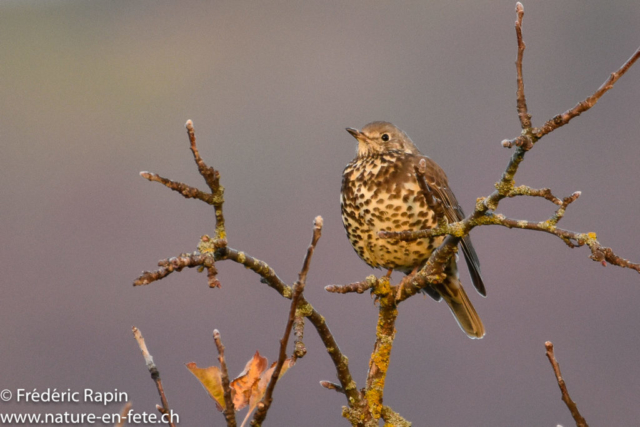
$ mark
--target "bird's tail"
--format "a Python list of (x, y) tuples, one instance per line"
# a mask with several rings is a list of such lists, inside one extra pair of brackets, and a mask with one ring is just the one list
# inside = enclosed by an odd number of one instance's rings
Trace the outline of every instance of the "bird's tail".
[(463, 288), (459, 281), (456, 277), (448, 276), (444, 283), (435, 286), (435, 288), (446, 302), (459, 325), (464, 332), (472, 339), (477, 339), (482, 338), (485, 334), (485, 330), (481, 320)]

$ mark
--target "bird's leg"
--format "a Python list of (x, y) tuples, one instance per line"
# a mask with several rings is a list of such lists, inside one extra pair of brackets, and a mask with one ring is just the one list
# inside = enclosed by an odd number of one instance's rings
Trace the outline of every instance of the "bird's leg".
[(396, 293), (396, 300), (400, 299), (406, 278), (414, 275), (418, 271), (420, 266), (418, 265), (413, 268), (412, 272), (407, 275), (400, 283), (398, 287), (398, 289)]
[(389, 269), (388, 270), (386, 276), (389, 280), (393, 271), (393, 269), (391, 268)]

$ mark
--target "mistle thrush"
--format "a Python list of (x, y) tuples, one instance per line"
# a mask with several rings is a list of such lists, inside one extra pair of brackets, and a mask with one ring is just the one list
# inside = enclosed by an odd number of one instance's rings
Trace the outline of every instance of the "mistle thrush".
[[(448, 184), (446, 174), (433, 160), (421, 154), (407, 134), (389, 122), (371, 122), (360, 131), (350, 128), (346, 129), (358, 142), (356, 158), (344, 168), (341, 192), (341, 208), (343, 222), (349, 239), (358, 255), (370, 266), (410, 273), (424, 264), (432, 253), (444, 240), (444, 236), (421, 239), (409, 242), (380, 238), (378, 234), (382, 230), (393, 231), (416, 230), (433, 228), (438, 220), (420, 188), (415, 171), (421, 159), (425, 159), (427, 167), (425, 178), (433, 195), (442, 201), (447, 222), (463, 220), (464, 214)], [(443, 283), (428, 288), (424, 291), (437, 301), (444, 299), (450, 308), (459, 325), (470, 338), (482, 338), (485, 333), (484, 326), (460, 283), (455, 256), (450, 261), (445, 270), (447, 276)], [(480, 273), (479, 261), (468, 235), (460, 242), (474, 286), (481, 295), (485, 296), (486, 292)]]

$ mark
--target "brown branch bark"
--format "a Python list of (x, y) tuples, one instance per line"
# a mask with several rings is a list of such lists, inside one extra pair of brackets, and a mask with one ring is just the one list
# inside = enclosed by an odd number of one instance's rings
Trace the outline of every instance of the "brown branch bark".
[[(474, 227), (482, 225), (500, 225), (512, 228), (520, 228), (547, 232), (558, 236), (571, 247), (587, 245), (591, 251), (590, 258), (596, 261), (633, 269), (640, 272), (640, 266), (616, 255), (611, 248), (602, 246), (595, 238), (595, 233), (578, 233), (556, 228), (556, 224), (563, 216), (568, 205), (579, 197), (579, 191), (561, 201), (553, 195), (549, 189), (536, 190), (526, 186), (514, 187), (514, 178), (525, 155), (540, 138), (568, 122), (574, 117), (591, 108), (606, 91), (610, 90), (617, 81), (640, 57), (640, 48), (591, 96), (571, 109), (549, 121), (541, 129), (531, 128), (531, 116), (528, 112), (524, 90), (524, 82), (522, 70), (523, 53), (525, 46), (522, 35), (522, 25), (524, 10), (521, 3), (516, 4), (517, 19), (515, 24), (518, 48), (516, 63), (517, 81), (517, 110), (523, 131), (519, 137), (502, 141), (505, 147), (516, 147), (499, 182), (495, 186), (496, 190), (486, 197), (478, 199), (473, 213), (462, 221), (446, 224), (438, 224), (436, 228), (416, 231), (388, 232), (379, 232), (380, 237), (409, 241), (429, 237), (447, 235), (440, 247), (435, 250), (422, 270), (414, 276), (409, 286), (402, 286), (398, 302), (402, 301), (427, 285), (430, 280), (439, 280), (443, 270), (460, 238), (466, 236)], [(501, 215), (494, 214), (503, 198), (517, 196), (542, 197), (561, 207), (546, 221), (538, 223), (508, 219)], [(416, 170), (416, 175), (427, 200), (431, 199), (430, 191)]]
[(524, 90), (524, 84), (522, 67), (523, 59), (523, 55), (525, 48), (525, 44), (522, 35), (522, 24), (524, 13), (523, 5), (519, 2), (517, 2), (516, 7), (517, 19), (515, 25), (517, 38), (518, 50), (516, 63), (517, 75), (517, 106), (518, 114), (521, 124), (523, 130), (531, 128), (531, 116), (528, 112)]
[(560, 127), (566, 125), (572, 119), (578, 116), (593, 107), (604, 94), (611, 89), (618, 79), (624, 75), (628, 70), (640, 57), (640, 48), (615, 72), (611, 73), (610, 77), (599, 87), (594, 94), (588, 97), (583, 101), (575, 105), (572, 109), (568, 110), (548, 121), (540, 128), (535, 130), (534, 135), (538, 139)]
[[(447, 235), (442, 244), (433, 251), (429, 259), (420, 271), (406, 277), (398, 287), (389, 286), (388, 280), (374, 278), (344, 286), (330, 285), (325, 288), (334, 293), (362, 292), (371, 289), (380, 302), (378, 328), (364, 395), (359, 392), (349, 370), (348, 359), (341, 352), (324, 318), (307, 301), (302, 293), (310, 259), (316, 244), (312, 241), (297, 283), (293, 288), (285, 283), (266, 263), (227, 246), (223, 212), (224, 188), (220, 184), (220, 174), (202, 160), (198, 151), (192, 122), (188, 120), (186, 126), (194, 159), (211, 192), (206, 193), (182, 183), (175, 182), (148, 172), (140, 173), (144, 178), (160, 183), (188, 198), (203, 200), (214, 207), (216, 219), (215, 238), (203, 236), (196, 252), (160, 261), (158, 271), (144, 272), (133, 285), (145, 285), (187, 267), (198, 267), (202, 272), (206, 267), (210, 286), (219, 286), (215, 262), (223, 260), (231, 260), (247, 267), (260, 276), (262, 281), (286, 298), (292, 299), (285, 335), (281, 343), (278, 365), (286, 354), (286, 342), (293, 328), (296, 336), (296, 356), (299, 346), (306, 351), (302, 340), (305, 316), (316, 329), (336, 368), (339, 385), (326, 382), (322, 385), (345, 394), (349, 406), (343, 408), (343, 415), (355, 426), (376, 426), (379, 418), (398, 426), (410, 425), (407, 421), (381, 403), (389, 358), (395, 332), (394, 324), (397, 313), (397, 304), (428, 286), (443, 281), (445, 264), (456, 253), (459, 241), (475, 227), (481, 225), (496, 225), (542, 231), (555, 235), (572, 247), (587, 245), (591, 251), (590, 257), (596, 261), (634, 269), (640, 273), (640, 266), (616, 255), (610, 248), (601, 246), (594, 233), (578, 233), (557, 228), (557, 223), (562, 219), (568, 205), (578, 198), (579, 192), (561, 201), (547, 189), (533, 189), (526, 186), (515, 187), (514, 178), (525, 155), (539, 139), (591, 108), (640, 57), (640, 49), (593, 94), (581, 103), (548, 121), (541, 128), (532, 128), (525, 97), (522, 67), (525, 46), (522, 35), (523, 7), (519, 2), (516, 7), (517, 19), (515, 24), (518, 47), (516, 63), (517, 81), (517, 110), (522, 129), (521, 136), (501, 142), (506, 147), (516, 147), (495, 189), (489, 196), (478, 199), (473, 213), (462, 221), (447, 223), (442, 219), (434, 229), (415, 232), (380, 233), (384, 236), (407, 240), (432, 236)], [(516, 196), (542, 197), (560, 206), (550, 218), (542, 222), (518, 221), (495, 213), (502, 199)], [(423, 165), (415, 171), (430, 208), (442, 211), (442, 202), (434, 197), (423, 177)], [(163, 401), (162, 411), (169, 411), (157, 374), (159, 392)], [(268, 404), (258, 409), (266, 416), (273, 388), (270, 381), (271, 391), (268, 395)], [(272, 381), (275, 388), (278, 375), (274, 372)]]
[[(298, 304), (301, 314), (307, 318), (317, 331), (336, 368), (338, 378), (348, 400), (350, 408), (362, 408), (362, 398), (358, 391), (349, 369), (347, 357), (343, 355), (323, 316), (308, 303), (303, 294)], [(285, 298), (292, 298), (291, 287), (284, 283), (266, 263), (229, 247), (225, 247), (216, 251), (216, 260), (231, 260), (239, 263), (249, 268), (262, 277), (263, 281)]]
[(355, 292), (361, 294), (371, 289), (377, 280), (377, 278), (373, 275), (369, 275), (365, 280), (345, 285), (329, 285), (325, 286), (325, 291), (332, 293), (338, 293), (342, 294)]
[(561, 391), (563, 401), (566, 405), (575, 421), (577, 427), (588, 427), (587, 423), (578, 410), (577, 406), (570, 396), (567, 389), (566, 384), (561, 374), (559, 365), (555, 357), (553, 344), (548, 340), (545, 344), (547, 357), (552, 366), (558, 385)]
[(213, 337), (218, 353), (218, 358), (221, 368), (221, 377), (225, 404), (224, 413), (225, 419), (227, 423), (227, 427), (236, 427), (237, 423), (236, 422), (233, 400), (231, 394), (231, 390), (226, 361), (224, 355), (225, 348), (221, 341), (221, 337), (219, 332), (216, 328), (213, 332)]
[(278, 292), (278, 293), (289, 300), (292, 296), (292, 292), (291, 287), (284, 282), (266, 262), (257, 259), (241, 251), (236, 250), (229, 247), (224, 247), (217, 250), (216, 249), (215, 256), (216, 261), (227, 260), (231, 260), (240, 264), (253, 271), (261, 277), (261, 282), (266, 284)]
[(190, 147), (199, 171), (210, 189), (213, 197), (213, 206), (215, 210), (216, 226), (216, 239), (222, 239), (226, 238), (225, 222), (222, 209), (224, 201), (224, 187), (220, 185), (220, 173), (212, 167), (208, 166), (200, 156), (196, 143), (196, 139), (192, 121), (187, 119), (186, 126), (190, 143)]
[(114, 424), (114, 427), (124, 427), (126, 424), (127, 417), (129, 412), (132, 407), (132, 404), (129, 400), (123, 407), (120, 412), (120, 416), (118, 422)]
[(217, 271), (214, 265), (215, 260), (211, 253), (207, 253), (203, 254), (199, 253), (181, 254), (178, 256), (160, 260), (157, 264), (162, 268), (152, 271), (145, 271), (133, 283), (134, 286), (140, 286), (147, 285), (155, 281), (162, 279), (175, 271), (179, 272), (186, 268), (190, 268), (199, 267), (208, 269), (208, 278), (210, 287), (220, 287), (220, 284), (216, 277)]
[(164, 415), (166, 414), (171, 427), (176, 427), (171, 416), (171, 412), (168, 403), (161, 381), (159, 372), (148, 350), (143, 337), (139, 329), (134, 326), (132, 329), (133, 334), (140, 348), (151, 376), (155, 383), (162, 402), (162, 406), (157, 406), (158, 410)]
[(283, 338), (280, 341), (280, 350), (278, 359), (274, 370), (270, 380), (267, 386), (265, 394), (257, 406), (257, 410), (251, 422), (251, 426), (258, 427), (264, 421), (273, 400), (272, 395), (276, 384), (279, 378), (283, 366), (286, 359), (286, 349), (295, 318), (295, 314), (298, 303), (304, 289), (304, 283), (298, 282), (294, 286), (290, 310)]
[(320, 381), (320, 385), (325, 388), (336, 391), (336, 392), (344, 394), (344, 389), (338, 384), (333, 383), (328, 381)]
[(557, 205), (561, 205), (563, 201), (553, 195), (549, 188), (538, 189), (534, 189), (524, 185), (520, 185), (522, 186), (514, 187), (507, 195), (507, 197), (512, 198), (518, 196), (522, 196), (539, 197), (544, 198)]
[[(302, 269), (299, 275), (298, 281), (303, 284), (306, 283), (306, 279), (309, 268), (311, 258), (315, 250), (318, 241), (321, 235), (323, 224), (323, 220), (321, 216), (317, 216), (314, 221), (314, 229), (312, 239), (304, 259)], [(297, 309), (296, 311), (294, 323), (294, 333), (295, 337), (294, 344), (294, 354), (295, 358), (301, 358), (305, 356), (307, 352), (306, 346), (303, 341), (304, 335), (305, 318), (301, 310)]]
[(283, 337), (280, 341), (280, 348), (279, 357), (263, 398), (258, 405), (258, 408), (251, 423), (252, 426), (259, 426), (264, 420), (272, 402), (272, 394), (279, 377), (286, 358), (286, 349), (290, 335), (297, 317), (301, 318), (300, 322), (303, 322), (301, 315), (297, 315), (299, 300), (303, 293), (306, 283), (306, 279), (310, 266), (311, 259), (315, 250), (317, 243), (321, 236), (323, 221), (322, 217), (319, 216), (315, 219), (312, 239), (305, 256), (302, 268), (298, 276), (298, 280), (294, 285), (291, 305), (288, 319)]
[(384, 389), (396, 332), (395, 323), (398, 313), (395, 297), (395, 289), (390, 286), (388, 277), (384, 276), (377, 281), (373, 288), (373, 292), (379, 300), (379, 310), (376, 331), (376, 339), (370, 360), (365, 389), (364, 393), (368, 410), (365, 414), (365, 421), (377, 426), (378, 420), (382, 418)]

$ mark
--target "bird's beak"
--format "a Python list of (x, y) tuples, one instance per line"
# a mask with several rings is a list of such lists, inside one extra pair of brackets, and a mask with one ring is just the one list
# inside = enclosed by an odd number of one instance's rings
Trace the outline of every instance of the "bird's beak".
[(366, 140), (366, 138), (364, 134), (358, 130), (353, 128), (348, 128), (350, 127), (346, 128), (347, 132), (348, 132), (356, 139), (360, 142), (365, 142)]

